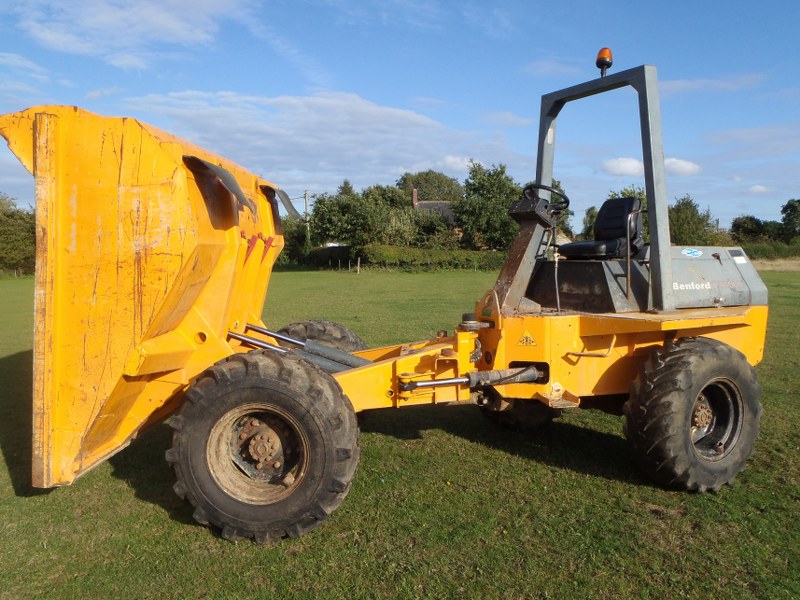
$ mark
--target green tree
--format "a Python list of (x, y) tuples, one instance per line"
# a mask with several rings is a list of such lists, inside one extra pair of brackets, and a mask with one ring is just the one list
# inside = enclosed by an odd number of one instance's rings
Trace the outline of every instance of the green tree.
[(373, 185), (363, 190), (361, 194), (364, 199), (373, 204), (391, 208), (411, 207), (411, 194), (395, 186), (377, 185)]
[(36, 247), (35, 232), (35, 218), (33, 210), (18, 208), (15, 200), (0, 191), (0, 270), (23, 274), (33, 273), (35, 266)]
[[(574, 210), (568, 208), (562, 212), (557, 221), (557, 227), (563, 234), (571, 239), (576, 237), (571, 225), (571, 219), (574, 215)], [(565, 193), (560, 180), (554, 179), (552, 182), (551, 187), (563, 193)]]
[(396, 187), (404, 191), (410, 200), (413, 189), (417, 189), (419, 201), (442, 201), (455, 202), (461, 200), (464, 194), (464, 187), (455, 179), (435, 170), (428, 170), (415, 173), (406, 173), (397, 180)]
[(744, 215), (736, 217), (732, 220), (730, 228), (730, 234), (735, 241), (739, 243), (763, 240), (766, 236), (766, 229), (763, 221), (752, 215)]
[(286, 262), (302, 263), (311, 248), (307, 227), (305, 221), (301, 219), (296, 219), (290, 216), (282, 217), (282, 223), (284, 242), (284, 248), (281, 254), (281, 258)]
[(459, 244), (459, 236), (454, 232), (453, 223), (438, 213), (426, 210), (414, 210), (416, 234), (413, 244), (415, 247), (434, 249), (456, 249)]
[(505, 165), (494, 165), (488, 169), (479, 163), (471, 161), (468, 176), (464, 185), (465, 194), (463, 199), (452, 204), (457, 223), (463, 231), (462, 243), (470, 248), (507, 249), (517, 233), (519, 225), (507, 214), (511, 202), (519, 198), (522, 188), (507, 174)]
[(416, 216), (415, 211), (410, 207), (387, 210), (383, 217), (385, 225), (378, 240), (384, 244), (403, 246), (413, 246), (417, 236)]
[(763, 221), (764, 231), (764, 235), (766, 239), (776, 241), (785, 239), (785, 227), (782, 222), (773, 220)]
[(339, 243), (349, 246), (354, 253), (358, 253), (363, 246), (378, 239), (381, 227), (381, 215), (380, 208), (370, 203), (359, 195), (339, 194), (333, 196), (326, 194), (316, 196), (310, 220), (312, 242), (316, 245), (322, 245), (326, 243)]
[(794, 238), (800, 236), (800, 200), (796, 199), (790, 199), (781, 209), (782, 220), (783, 238), (787, 243), (791, 242)]
[(724, 232), (720, 231), (708, 208), (704, 211), (700, 210), (696, 202), (687, 194), (675, 202), (669, 209), (670, 234), (672, 243), (678, 245), (720, 245), (729, 244), (731, 240)]
[(337, 190), (337, 196), (355, 196), (357, 195), (351, 183), (348, 179), (344, 179), (342, 183)]
[(593, 206), (590, 206), (585, 213), (582, 224), (582, 229), (579, 235), (581, 239), (593, 239), (594, 235), (594, 226), (598, 211), (597, 207)]

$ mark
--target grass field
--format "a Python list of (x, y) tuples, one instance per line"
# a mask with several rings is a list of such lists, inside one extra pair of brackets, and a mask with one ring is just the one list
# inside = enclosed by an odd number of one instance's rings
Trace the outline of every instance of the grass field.
[[(271, 547), (226, 542), (206, 528), (192, 524), (191, 510), (172, 493), (173, 475), (162, 458), (170, 442), (169, 429), (161, 425), (70, 487), (41, 492), (30, 487), (32, 280), (0, 280), (0, 598), (52, 597), (117, 598), (283, 597), (328, 598), (532, 598), (641, 597), (800, 598), (800, 404), (796, 398), (800, 385), (800, 278), (797, 273), (767, 272), (771, 310), (766, 358), (758, 373), (764, 388), (762, 432), (748, 470), (717, 495), (692, 495), (661, 490), (639, 475), (628, 453), (619, 418), (592, 411), (574, 411), (535, 437), (488, 428), (474, 406), (405, 409), (370, 414), (362, 427), (362, 460), (352, 491), (340, 509), (319, 529), (309, 535)], [(320, 316), (347, 323), (373, 345), (423, 338), (453, 325), (493, 281), (493, 274), (469, 272), (408, 273), (275, 273), (264, 317), (273, 325)]]

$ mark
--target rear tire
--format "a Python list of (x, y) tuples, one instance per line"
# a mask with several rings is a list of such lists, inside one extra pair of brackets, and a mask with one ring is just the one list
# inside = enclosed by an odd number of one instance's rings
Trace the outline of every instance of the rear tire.
[(323, 320), (309, 320), (301, 322), (292, 323), (279, 330), (280, 333), (300, 341), (313, 340), (346, 352), (354, 352), (367, 349), (367, 345), (357, 334), (347, 327), (335, 322)]
[(358, 429), (353, 408), (334, 379), (313, 365), (297, 357), (268, 351), (254, 351), (229, 357), (204, 372), (186, 393), (182, 409), (169, 422), (174, 429), (173, 444), (166, 457), (176, 472), (175, 492), (195, 507), (194, 520), (219, 528), (225, 539), (251, 538), (260, 543), (270, 543), (286, 537), (296, 537), (317, 527), (340, 505), (349, 491), (359, 460)]
[(663, 485), (695, 492), (718, 491), (723, 485), (732, 483), (753, 452), (762, 409), (758, 400), (761, 391), (753, 369), (742, 354), (726, 344), (706, 338), (686, 338), (654, 351), (643, 364), (642, 371), (633, 384), (629, 400), (624, 404), (625, 434), (633, 449), (635, 456), (647, 474)]

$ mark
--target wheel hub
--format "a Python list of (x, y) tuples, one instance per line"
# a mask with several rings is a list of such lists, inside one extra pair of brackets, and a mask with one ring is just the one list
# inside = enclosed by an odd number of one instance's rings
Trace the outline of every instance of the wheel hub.
[(247, 448), (253, 460), (257, 461), (256, 468), (260, 470), (264, 468), (264, 464), (269, 460), (273, 458), (280, 445), (280, 441), (272, 431), (266, 428), (259, 428), (251, 438)]
[(737, 388), (727, 379), (719, 378), (708, 382), (696, 399), (691, 415), (691, 440), (698, 455), (708, 461), (718, 461), (727, 455), (737, 442), (741, 428), (742, 400)]
[(695, 405), (692, 417), (692, 426), (699, 429), (705, 430), (712, 424), (713, 418), (713, 410), (705, 396), (701, 395)]
[(286, 462), (285, 457), (291, 454), (291, 449), (287, 444), (290, 433), (286, 427), (277, 419), (266, 418), (262, 419), (249, 416), (240, 421), (235, 429), (236, 435), (236, 449), (233, 455), (234, 461), (240, 469), (249, 477), (255, 479), (271, 479), (282, 474), (282, 468)]

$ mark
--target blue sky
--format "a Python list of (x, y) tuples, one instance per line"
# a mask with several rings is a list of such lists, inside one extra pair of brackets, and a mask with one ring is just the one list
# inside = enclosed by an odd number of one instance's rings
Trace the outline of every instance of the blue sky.
[[(598, 49), (606, 45), (614, 51), (614, 71), (649, 63), (658, 66), (670, 199), (689, 194), (725, 226), (739, 214), (780, 221), (780, 208), (789, 198), (800, 198), (800, 62), (796, 39), (800, 23), (800, 4), (794, 0), (629, 2), (506, 0), (292, 0), (0, 0), (0, 114), (40, 104), (72, 104), (101, 114), (137, 117), (232, 159), (286, 189), (291, 197), (333, 191), (347, 177), (357, 189), (376, 183), (392, 184), (406, 171), (437, 169), (464, 181), (470, 158), (487, 165), (503, 163), (520, 184), (533, 179), (539, 103), (543, 94), (598, 76), (593, 62)], [(600, 204), (610, 190), (642, 183), (635, 93), (622, 90), (567, 107), (559, 119), (555, 173), (572, 199), (578, 225), (586, 207)], [(4, 145), (0, 150), (0, 190), (29, 205), (33, 198), (33, 181)]]

